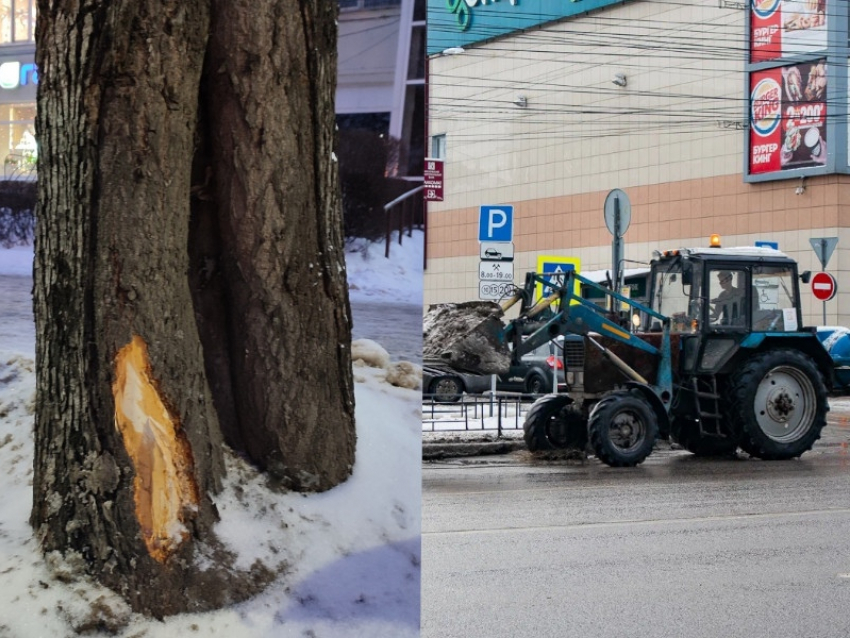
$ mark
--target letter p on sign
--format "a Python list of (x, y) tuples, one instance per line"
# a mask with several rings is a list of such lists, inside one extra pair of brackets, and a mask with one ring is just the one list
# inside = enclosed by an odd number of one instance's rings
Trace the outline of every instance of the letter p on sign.
[(494, 206), (480, 206), (479, 229), (479, 242), (511, 242), (513, 238), (512, 228), (513, 220), (513, 206), (508, 205)]

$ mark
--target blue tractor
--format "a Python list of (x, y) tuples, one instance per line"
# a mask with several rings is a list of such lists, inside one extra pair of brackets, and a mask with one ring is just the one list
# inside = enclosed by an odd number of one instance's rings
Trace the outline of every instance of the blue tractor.
[[(556, 284), (548, 273), (527, 273), (524, 287), (477, 326), (471, 335), (441, 352), (444, 363), (463, 369), (492, 374), (497, 357), (481, 355), (481, 343), (511, 359), (561, 335), (581, 335), (583, 341), (564, 349), (564, 365), (570, 384), (568, 392), (541, 397), (528, 412), (524, 426), (526, 444), (531, 451), (590, 446), (599, 459), (611, 466), (636, 466), (650, 454), (658, 437), (670, 438), (694, 454), (706, 456), (731, 454), (739, 448), (760, 459), (791, 459), (811, 449), (826, 423), (828, 393), (837, 386), (836, 365), (813, 328), (803, 327), (800, 306), (800, 281), (808, 282), (809, 272), (799, 274), (796, 262), (776, 249), (751, 247), (735, 248), (711, 247), (673, 250), (655, 254), (651, 263), (649, 303), (645, 306), (572, 272), (563, 274)], [(604, 305), (589, 302), (577, 293), (582, 286), (599, 288), (610, 302)], [(515, 303), (521, 304), (519, 316), (504, 325), (499, 317)], [(535, 304), (534, 289), (542, 283), (550, 292)]]

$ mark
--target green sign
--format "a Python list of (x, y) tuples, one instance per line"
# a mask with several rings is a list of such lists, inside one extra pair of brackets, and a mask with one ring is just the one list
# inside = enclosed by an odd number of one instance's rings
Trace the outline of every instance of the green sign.
[(461, 47), (578, 14), (621, 3), (626, 0), (428, 0), (428, 54), (433, 55), (452, 48)]

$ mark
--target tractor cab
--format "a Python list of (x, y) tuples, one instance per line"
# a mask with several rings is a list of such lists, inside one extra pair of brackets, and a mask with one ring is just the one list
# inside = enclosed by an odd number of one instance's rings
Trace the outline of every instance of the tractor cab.
[[(747, 348), (757, 346), (765, 340), (800, 332), (802, 323), (797, 267), (796, 262), (783, 253), (774, 249), (755, 247), (723, 248), (717, 245), (706, 248), (679, 249), (656, 254), (651, 264), (650, 307), (659, 314), (669, 317), (671, 335), (679, 335), (681, 356), (679, 370), (690, 373), (716, 373), (734, 361), (734, 355), (743, 343)], [(662, 329), (657, 320), (642, 328), (651, 333)]]

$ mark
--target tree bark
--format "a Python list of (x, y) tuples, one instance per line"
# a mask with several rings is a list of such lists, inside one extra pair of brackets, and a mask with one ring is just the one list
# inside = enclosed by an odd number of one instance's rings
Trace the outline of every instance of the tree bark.
[(341, 209), (334, 151), (334, 88), (336, 72), (336, 2), (293, 0), (257, 4), (248, 0), (215, 0), (204, 96), (209, 112), (213, 190), (219, 216), (224, 255), (222, 264), (225, 286), (229, 293), (228, 315), (232, 388), (241, 439), (232, 441), (289, 488), (326, 490), (350, 475), (354, 449), (354, 438), (338, 435), (354, 422), (350, 351), (350, 311), (345, 283)]
[[(34, 294), (37, 384), (32, 524), (45, 552), (60, 552), (121, 593), (138, 610), (158, 615), (219, 606), (254, 593), (273, 576), (264, 568), (237, 575), (214, 537), (214, 500), (224, 474), (221, 438), (243, 450), (289, 488), (326, 489), (347, 478), (353, 463), (354, 439), (349, 316), (335, 166), (331, 163), (336, 3), (282, 0), (261, 6), (205, 0), (140, 0), (131, 3), (39, 1), (37, 27), (39, 174)], [(214, 556), (216, 567), (201, 572), (197, 555)]]

